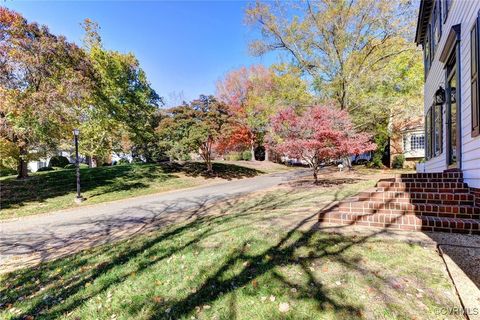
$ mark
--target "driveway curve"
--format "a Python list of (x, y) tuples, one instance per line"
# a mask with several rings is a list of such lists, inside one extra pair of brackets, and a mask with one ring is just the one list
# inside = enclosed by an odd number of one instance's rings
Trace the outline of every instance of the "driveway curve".
[(177, 222), (188, 220), (200, 215), (220, 201), (230, 201), (250, 193), (267, 189), (291, 180), (308, 175), (309, 171), (304, 168), (291, 171), (265, 175), (182, 190), (127, 199), (106, 203), (69, 209), (42, 215), (25, 217), (14, 221), (0, 222), (0, 271), (4, 272), (50, 260), (70, 254), (84, 249), (111, 242)]

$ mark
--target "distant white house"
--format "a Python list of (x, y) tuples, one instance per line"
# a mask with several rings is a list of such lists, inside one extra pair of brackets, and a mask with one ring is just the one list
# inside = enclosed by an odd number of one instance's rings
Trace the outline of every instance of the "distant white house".
[(71, 152), (67, 151), (57, 151), (59, 152), (50, 155), (44, 158), (40, 158), (40, 159), (34, 161), (30, 161), (27, 166), (29, 171), (34, 172), (38, 171), (40, 168), (47, 167), (49, 164), (51, 157), (56, 156), (62, 156), (66, 157), (69, 161), (70, 163), (74, 163), (75, 159), (71, 157)]
[(120, 160), (125, 159), (129, 161), (127, 162), (132, 162), (133, 158), (131, 153), (119, 153), (113, 152), (111, 155), (111, 162), (114, 163), (118, 163)]
[(423, 128), (419, 128), (421, 129), (407, 131), (403, 132), (403, 153), (407, 161), (410, 159), (420, 159), (424, 157), (425, 153), (425, 134)]

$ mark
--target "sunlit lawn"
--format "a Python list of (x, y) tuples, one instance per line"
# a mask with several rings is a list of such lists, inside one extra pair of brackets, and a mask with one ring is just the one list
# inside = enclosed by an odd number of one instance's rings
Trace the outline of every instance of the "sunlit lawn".
[[(229, 180), (238, 178), (251, 177), (263, 173), (263, 171), (235, 164), (214, 163), (215, 176), (210, 177), (204, 175), (205, 167), (202, 163), (193, 162), (184, 164), (122, 165), (94, 168), (81, 168), (81, 182), (82, 194), (87, 200), (82, 205), (87, 205), (114, 200), (200, 185), (212, 180)], [(47, 212), (77, 206), (73, 200), (76, 193), (76, 186), (75, 169), (34, 173), (27, 180), (17, 180), (14, 176), (0, 179), (0, 219), (10, 218)], [(273, 171), (282, 169), (282, 166), (276, 165)]]
[(454, 290), (444, 269), (441, 259), (432, 248), (377, 238), (351, 237), (311, 230), (301, 223), (303, 217), (316, 217), (315, 212), (326, 204), (353, 194), (373, 184), (372, 179), (325, 187), (285, 187), (214, 206), (194, 220), (115, 244), (103, 246), (35, 267), (3, 275), (0, 281), (0, 319), (21, 319), (30, 317), (42, 319), (285, 319), (444, 319), (437, 311), (442, 307), (459, 307)]

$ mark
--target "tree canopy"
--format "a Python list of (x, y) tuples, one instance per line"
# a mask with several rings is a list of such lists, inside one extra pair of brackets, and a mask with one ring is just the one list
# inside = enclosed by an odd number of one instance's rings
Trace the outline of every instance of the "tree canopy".
[(269, 68), (259, 65), (253, 65), (248, 68), (244, 67), (231, 71), (225, 75), (223, 79), (217, 82), (217, 97), (227, 105), (235, 121), (225, 137), (223, 145), (231, 149), (236, 147), (245, 148), (250, 148), (254, 160), (254, 150), (255, 146), (264, 144), (264, 140), (269, 129), (269, 121), (271, 116), (280, 110), (289, 106), (300, 107), (309, 104), (312, 100), (307, 84), (300, 76), (298, 69), (291, 68), (285, 65), (279, 65)]
[(221, 138), (222, 134), (231, 121), (226, 105), (218, 101), (212, 96), (201, 95), (198, 99), (192, 101), (190, 104), (186, 104), (170, 109), (158, 126), (157, 131), (169, 155), (173, 158), (181, 159), (188, 157), (189, 153), (198, 153), (207, 165), (207, 172), (212, 173), (213, 171), (212, 166), (213, 154), (217, 145)]
[(281, 111), (272, 118), (272, 144), (278, 152), (287, 156), (305, 161), (313, 170), (313, 175), (316, 182), (317, 180), (317, 174), (318, 170), (323, 163), (330, 161), (335, 161), (351, 155), (357, 155), (369, 151), (374, 150), (376, 146), (370, 142), (371, 138), (368, 134), (356, 132), (347, 112), (330, 106), (315, 106), (306, 108), (300, 116), (292, 107)]
[(47, 27), (27, 22), (21, 15), (5, 8), (0, 6), (0, 138), (4, 147), (8, 146), (10, 153), (6, 156), (13, 157), (18, 163), (18, 173), (20, 178), (27, 177), (27, 161), (36, 153), (41, 153), (53, 147), (59, 140), (64, 139), (71, 133), (72, 126), (81, 111), (82, 102), (90, 87), (92, 70), (91, 65), (83, 50), (63, 37), (52, 34)]
[(261, 54), (272, 51), (282, 52), (292, 59), (292, 64), (306, 72), (317, 93), (319, 99), (349, 112), (356, 126), (362, 130), (370, 131), (378, 139), (379, 153), (383, 152), (389, 134), (388, 129), (393, 114), (403, 113), (403, 109), (418, 115), (422, 111), (421, 92), (423, 75), (421, 53), (410, 40), (414, 29), (416, 8), (411, 1), (401, 0), (384, 1), (372, 0), (322, 0), (298, 2), (264, 2), (258, 1), (246, 10), (246, 21), (261, 31), (261, 38), (251, 43), (251, 49), (254, 54)]

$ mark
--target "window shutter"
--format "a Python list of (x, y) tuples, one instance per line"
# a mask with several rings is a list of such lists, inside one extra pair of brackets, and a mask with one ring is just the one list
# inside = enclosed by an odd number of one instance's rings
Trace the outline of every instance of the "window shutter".
[(473, 137), (480, 135), (480, 107), (479, 98), (480, 88), (478, 79), (479, 71), (479, 52), (478, 48), (479, 44), (479, 23), (480, 17), (477, 15), (477, 20), (471, 31), (471, 72), (471, 110), (472, 126), (471, 128)]

